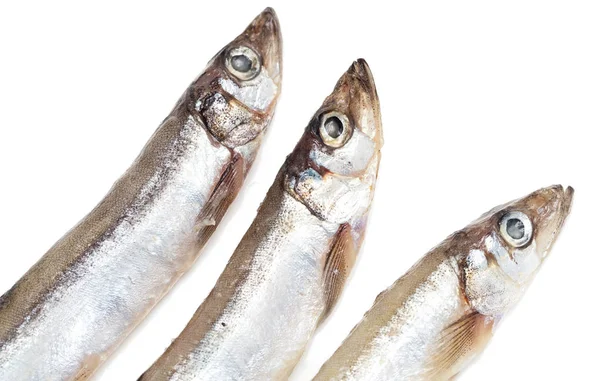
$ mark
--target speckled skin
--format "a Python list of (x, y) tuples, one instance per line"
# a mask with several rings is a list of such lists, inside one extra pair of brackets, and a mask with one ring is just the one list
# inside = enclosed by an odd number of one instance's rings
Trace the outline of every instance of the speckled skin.
[[(115, 184), (101, 203), (50, 249), (0, 300), (0, 380), (86, 380), (133, 329), (190, 266), (237, 194), (259, 146), (264, 130), (272, 117), (280, 86), (281, 52), (278, 22), (272, 10), (267, 9), (238, 37), (213, 58), (205, 71), (190, 86), (129, 169)], [(243, 83), (228, 73), (223, 63), (227, 48), (242, 44), (252, 47), (262, 58), (261, 74), (255, 79)], [(227, 100), (218, 109), (208, 100), (217, 96)]]
[[(365, 62), (359, 59), (342, 77), (333, 92), (315, 115), (295, 149), (281, 169), (259, 210), (256, 218), (237, 248), (213, 290), (197, 311), (185, 329), (166, 351), (140, 379), (144, 381), (174, 380), (286, 380), (301, 356), (315, 329), (336, 301), (362, 242), (368, 212), (374, 189), (382, 142), (378, 100), (372, 76)], [(334, 149), (325, 145), (319, 136), (318, 130), (324, 114), (333, 110), (346, 115), (352, 127), (352, 136), (345, 145)]]
[[(314, 380), (376, 381), (403, 380), (417, 381), (448, 380), (460, 373), (484, 348), (499, 320), (518, 301), (549, 251), (569, 211), (573, 192), (572, 187), (564, 191), (561, 185), (542, 189), (525, 197), (494, 209), (464, 229), (455, 233), (427, 254), (402, 277), (378, 296), (373, 306), (332, 356), (322, 367)], [(533, 224), (533, 238), (527, 246), (516, 248), (505, 241), (499, 231), (499, 222), (505, 213), (519, 211), (528, 215)]]

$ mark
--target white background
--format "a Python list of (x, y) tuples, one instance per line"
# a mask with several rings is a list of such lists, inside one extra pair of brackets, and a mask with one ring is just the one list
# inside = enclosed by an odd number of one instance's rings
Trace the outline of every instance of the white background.
[(248, 225), (281, 163), (294, 146), (309, 119), (340, 76), (355, 58), (366, 57), (374, 73), (381, 101), (385, 140), (377, 193), (365, 244), (351, 279), (333, 315), (322, 325), (292, 379), (309, 380), (369, 307), (378, 293), (400, 276), (432, 246), (494, 206), (553, 183), (571, 184), (576, 190), (573, 212), (551, 256), (521, 303), (505, 321), (480, 360), (465, 373), (461, 380), (597, 380), (598, 308), (600, 185), (598, 130), (600, 126), (600, 10), (594, 1), (451, 1), (331, 3), (243, 1), (239, 3), (216, 1), (165, 2), (161, 4), (112, 2), (5, 2), (0, 7), (0, 294), (7, 290), (50, 246), (92, 208), (131, 162), (188, 84), (219, 49), (237, 35), (267, 4), (276, 7), (284, 35), (284, 86), (277, 112), (257, 161), (240, 195), (197, 263), (99, 372), (97, 380), (135, 380), (175, 338), (210, 290)]

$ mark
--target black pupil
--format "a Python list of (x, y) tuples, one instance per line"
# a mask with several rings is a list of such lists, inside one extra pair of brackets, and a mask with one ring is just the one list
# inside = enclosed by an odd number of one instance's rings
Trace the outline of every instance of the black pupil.
[(525, 228), (523, 223), (520, 219), (514, 218), (512, 218), (507, 221), (506, 229), (509, 236), (516, 240), (522, 239), (524, 237), (525, 233)]
[(251, 61), (247, 56), (243, 55), (236, 55), (231, 58), (231, 64), (234, 69), (239, 72), (245, 73), (251, 70), (252, 66), (252, 62)]
[(343, 130), (343, 124), (339, 118), (335, 117), (329, 117), (325, 122), (324, 126), (327, 133), (330, 137), (334, 139), (338, 138), (342, 134)]

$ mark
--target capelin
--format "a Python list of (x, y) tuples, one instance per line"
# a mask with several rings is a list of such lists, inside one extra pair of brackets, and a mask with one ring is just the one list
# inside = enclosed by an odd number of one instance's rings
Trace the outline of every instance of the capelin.
[(206, 70), (192, 85), (189, 94), (189, 108), (219, 141), (231, 148), (245, 145), (261, 135), (273, 116), (275, 105), (280, 94), (282, 62), (282, 39), (278, 19), (273, 9), (267, 8), (253, 20), (241, 34), (228, 44), (210, 61)]
[(287, 185), (290, 192), (301, 201), (316, 215), (323, 219), (338, 223), (347, 222), (357, 222), (368, 210), (373, 195), (377, 174), (381, 149), (383, 142), (379, 102), (373, 77), (365, 60), (359, 59), (351, 65), (338, 81), (333, 91), (325, 100), (309, 124), (302, 138), (288, 159), (286, 171)]

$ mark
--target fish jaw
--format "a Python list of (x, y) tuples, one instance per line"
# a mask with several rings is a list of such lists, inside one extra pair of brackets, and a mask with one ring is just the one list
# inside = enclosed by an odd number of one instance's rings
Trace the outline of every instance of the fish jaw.
[(574, 193), (574, 188), (568, 185), (565, 189), (562, 185), (557, 185), (545, 189), (545, 192), (550, 193), (548, 197), (552, 200), (546, 204), (555, 205), (552, 207), (545, 206), (549, 209), (548, 214), (553, 214), (553, 217), (548, 217), (548, 221), (545, 225), (544, 229), (537, 233), (538, 246), (540, 247), (538, 254), (542, 261), (545, 260), (551, 249), (556, 241), (571, 210)]

